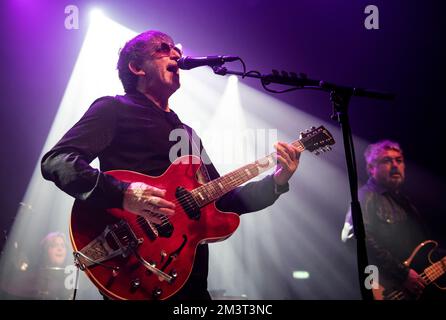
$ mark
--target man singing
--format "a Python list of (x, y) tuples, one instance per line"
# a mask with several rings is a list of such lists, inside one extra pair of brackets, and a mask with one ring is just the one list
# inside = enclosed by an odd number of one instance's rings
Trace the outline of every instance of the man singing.
[[(120, 54), (117, 67), (126, 94), (122, 96), (102, 97), (96, 100), (82, 117), (42, 159), (42, 173), (45, 179), (53, 181), (60, 189), (77, 199), (82, 200), (100, 208), (119, 208), (143, 217), (155, 223), (159, 222), (159, 215), (172, 216), (175, 212), (175, 204), (163, 198), (166, 191), (141, 182), (125, 183), (103, 172), (111, 170), (129, 170), (152, 176), (159, 176), (168, 168), (175, 159), (169, 159), (169, 151), (176, 142), (168, 140), (172, 130), (183, 128), (190, 134), (193, 130), (182, 123), (174, 111), (170, 109), (169, 98), (180, 86), (179, 69), (177, 63), (182, 53), (174, 45), (173, 38), (159, 31), (148, 31), (140, 34), (126, 43)], [(262, 180), (249, 183), (230, 192), (218, 200), (217, 208), (223, 211), (235, 212), (239, 214), (260, 210), (273, 204), (282, 193), (288, 191), (288, 181), (296, 170), (299, 163), (300, 152), (292, 145), (280, 142), (276, 144), (278, 164), (274, 174), (267, 176)], [(208, 261), (208, 245), (198, 245), (193, 270), (188, 280), (181, 290), (174, 295), (173, 299), (211, 299), (207, 289)], [(211, 180), (220, 176), (210, 161), (204, 161), (204, 169)], [(100, 162), (100, 170), (92, 168), (89, 163), (97, 157)]]

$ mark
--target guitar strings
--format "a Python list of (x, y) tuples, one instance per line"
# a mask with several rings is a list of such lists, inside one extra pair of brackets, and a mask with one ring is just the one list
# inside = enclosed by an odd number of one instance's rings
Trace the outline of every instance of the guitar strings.
[[(155, 224), (155, 228), (158, 227), (163, 227), (170, 224), (179, 218), (179, 216), (175, 214), (170, 216), (165, 214), (152, 211), (148, 209), (146, 211), (161, 220), (161, 223), (152, 222), (149, 218), (141, 215), (137, 215), (136, 220), (137, 224), (141, 226), (141, 223), (145, 222), (149, 224)], [(172, 201), (175, 205), (179, 205), (183, 207), (182, 201), (187, 200), (191, 198), (195, 203), (195, 205), (199, 206), (198, 202), (195, 198), (193, 191), (201, 187), (208, 185), (211, 197), (215, 197), (218, 196), (219, 191), (215, 190), (211, 184), (211, 183), (215, 184), (216, 180), (226, 176), (223, 176), (208, 182), (208, 183), (193, 190), (189, 193), (180, 197), (176, 198)], [(234, 188), (246, 181), (244, 177), (239, 174), (235, 174), (235, 179), (231, 179), (231, 183), (236, 183), (236, 186)], [(255, 166), (255, 168), (259, 169), (256, 163), (250, 163), (234, 171), (234, 173), (241, 170), (249, 168), (251, 166)], [(305, 149), (304, 146), (301, 144), (300, 139), (292, 142), (291, 144), (296, 145), (300, 148), (302, 153)], [(277, 156), (277, 152), (274, 152), (268, 155), (263, 158), (268, 158), (272, 156)], [(190, 207), (191, 203), (186, 203), (185, 206)], [(214, 200), (208, 202), (204, 205), (202, 207), (208, 204)], [(227, 190), (223, 195), (229, 191), (231, 190)], [(193, 197), (189, 197), (190, 194)], [(184, 211), (186, 208), (183, 208)], [(230, 172), (226, 177), (230, 174)]]
[[(166, 217), (170, 221), (174, 221), (175, 214), (171, 216), (161, 213), (155, 212), (150, 210), (146, 210), (151, 214), (158, 218)], [(240, 185), (241, 183), (245, 182), (245, 178), (239, 174), (234, 177), (231, 181), (231, 183), (236, 183), (236, 187)], [(175, 205), (179, 205), (183, 208), (181, 201), (187, 200), (189, 194), (185, 195), (177, 198), (172, 201)], [(212, 197), (217, 197), (219, 191), (214, 188), (210, 187), (209, 190)], [(192, 192), (199, 188), (208, 185), (206, 184), (191, 191), (193, 200), (197, 206), (199, 206), (198, 202), (195, 198), (195, 196)], [(137, 221), (139, 222), (146, 221), (146, 217), (137, 214)], [(167, 221), (160, 223), (154, 223), (160, 226), (164, 226), (170, 223), (169, 221)], [(249, 167), (254, 164), (249, 164), (237, 170)], [(191, 203), (185, 203), (185, 207), (186, 206), (190, 208)], [(214, 182), (218, 179), (223, 177), (218, 178), (213, 180), (207, 184)], [(213, 201), (210, 201), (205, 204), (208, 204)], [(225, 192), (226, 194), (229, 190)]]
[[(147, 210), (148, 211), (155, 216), (160, 219), (164, 218), (168, 221), (164, 221), (161, 223), (157, 223), (149, 221), (147, 221), (147, 218), (138, 214), (136, 218), (137, 222), (141, 222), (146, 221), (152, 223), (161, 227), (163, 227), (167, 225), (173, 221), (177, 220), (179, 216), (175, 214), (170, 216), (168, 215)], [(180, 201), (184, 200), (189, 195), (185, 195), (185, 196), (180, 197), (173, 201), (172, 202), (176, 204), (174, 205), (180, 205), (182, 208)], [(243, 177), (239, 177), (235, 179), (230, 182), (235, 182), (236, 184), (243, 183), (244, 179)], [(187, 207), (190, 204), (186, 204)], [(194, 198), (192, 199), (196, 202)], [(228, 190), (226, 193), (229, 192)], [(209, 204), (210, 202), (206, 203)]]
[[(161, 223), (157, 223), (150, 221), (150, 219), (140, 215), (136, 215), (136, 221), (138, 225), (143, 232), (147, 232), (141, 224), (142, 223), (148, 223), (150, 228), (150, 224), (154, 224), (156, 229), (158, 227), (163, 227), (170, 224), (174, 221), (181, 217), (180, 216), (175, 214), (171, 216), (166, 215), (161, 213), (151, 211), (149, 212), (156, 216), (162, 221)], [(237, 184), (241, 184), (244, 180), (244, 178), (240, 176), (236, 177), (238, 178), (232, 180), (231, 182), (235, 182)], [(185, 199), (188, 196), (186, 195), (181, 197), (180, 197), (173, 201), (175, 203), (180, 205), (182, 204), (178, 202)], [(116, 232), (118, 236), (122, 236), (123, 234), (127, 234), (125, 229), (120, 231), (118, 229)]]
[[(138, 228), (143, 232), (148, 232), (145, 230), (146, 226), (142, 225), (141, 222), (146, 222), (149, 228), (151, 228), (150, 224), (155, 224), (155, 229), (158, 227), (163, 227), (178, 219), (180, 216), (178, 215), (168, 216), (160, 213), (152, 212), (155, 215), (159, 215), (161, 220), (166, 220), (160, 224), (152, 222), (146, 218), (140, 215), (136, 215), (136, 220)], [(129, 236), (128, 231), (123, 227), (118, 227), (120, 228), (114, 231), (117, 236), (122, 240), (127, 241)], [(242, 176), (237, 176), (237, 178), (231, 181), (239, 184), (243, 183), (244, 179)], [(185, 196), (179, 198), (174, 201), (178, 203), (179, 199), (181, 199), (184, 200)]]
[[(248, 179), (240, 174), (243, 170), (253, 166), (260, 171), (256, 162), (254, 163), (248, 164), (234, 171), (235, 176), (233, 179), (230, 175), (231, 173), (208, 182), (204, 185), (196, 188), (183, 196), (176, 198), (172, 201), (175, 205), (181, 205), (184, 211), (188, 210), (184, 206), (189, 208), (192, 204), (200, 207), (200, 203), (196, 200), (196, 195), (193, 194), (193, 191), (201, 187), (209, 186), (208, 190), (211, 196), (214, 200), (208, 201), (203, 205), (201, 207), (203, 207), (223, 195), (218, 194), (222, 191), (221, 188), (218, 192), (214, 186), (218, 179), (222, 180), (226, 177), (231, 177), (230, 182), (232, 185), (235, 181), (236, 185), (231, 190), (237, 187), (253, 178)], [(161, 220), (161, 224), (152, 222), (146, 217), (139, 215), (135, 219), (139, 228), (142, 232), (147, 232), (147, 226), (141, 222), (147, 223), (148, 227), (152, 228), (155, 223), (155, 229), (172, 223), (180, 217), (180, 215), (175, 215), (170, 216), (160, 213), (154, 212), (150, 210), (146, 210)], [(129, 234), (127, 228), (120, 227), (114, 231), (116, 235), (128, 243)], [(302, 153), (306, 149), (301, 142), (302, 139), (291, 142), (294, 146), (296, 143)], [(275, 155), (277, 156), (277, 151), (263, 158), (268, 158)], [(225, 194), (230, 191), (229, 189), (222, 194)], [(194, 204), (189, 203), (193, 199)], [(182, 203), (185, 199), (187, 203)], [(255, 176), (259, 175), (258, 171)], [(236, 172), (240, 173), (235, 174)]]
[[(196, 188), (195, 190), (201, 187), (208, 185), (211, 196), (217, 198), (219, 191), (215, 190), (211, 183), (215, 184), (216, 180), (225, 177), (225, 176), (213, 180), (202, 186)], [(170, 220), (175, 220), (174, 215), (170, 216), (162, 213), (158, 213), (150, 210), (145, 210), (149, 213), (153, 215), (158, 218), (165, 216)], [(236, 174), (235, 179), (231, 179), (231, 183), (236, 182), (236, 187), (244, 182), (245, 178), (239, 174)], [(188, 194), (184, 195), (184, 196), (177, 198), (172, 201), (175, 205), (181, 205), (182, 207), (181, 201), (183, 201), (190, 195)], [(305, 149), (301, 142), (302, 139), (292, 141), (291, 145), (297, 145), (302, 153)], [(247, 169), (251, 166), (253, 166), (259, 170), (257, 163), (250, 163), (234, 171), (234, 173), (243, 169)], [(268, 158), (272, 156), (277, 156), (277, 152), (274, 152), (264, 157), (264, 158)], [(164, 225), (171, 223), (168, 221), (160, 223), (162, 224), (156, 223), (155, 224), (162, 226), (166, 226)], [(197, 200), (195, 199), (195, 195), (192, 194), (192, 198), (197, 206), (199, 205)], [(140, 218), (139, 222), (147, 219), (145, 216), (137, 215), (143, 219), (141, 220)], [(223, 195), (229, 191), (228, 189)], [(190, 206), (190, 203), (185, 205)], [(230, 172), (226, 177), (231, 174)], [(205, 204), (211, 203), (210, 201)]]
[[(427, 268), (426, 268), (424, 272), (420, 274), (420, 276), (427, 285), (431, 284), (432, 283), (445, 272), (442, 267), (439, 263), (441, 260), (436, 262)], [(386, 297), (389, 299), (394, 300), (401, 300), (403, 299), (405, 295), (403, 291), (394, 291)]]

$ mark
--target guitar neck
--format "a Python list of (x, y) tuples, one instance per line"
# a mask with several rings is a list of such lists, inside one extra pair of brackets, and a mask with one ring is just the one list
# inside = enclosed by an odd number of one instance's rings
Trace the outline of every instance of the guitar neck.
[(439, 261), (438, 261), (425, 269), (422, 275), (421, 275), (428, 284), (432, 283), (446, 272), (446, 257), (444, 257)]
[[(220, 198), (225, 194), (266, 171), (275, 166), (276, 162), (276, 153), (272, 153), (252, 163), (246, 165), (225, 175), (211, 181), (191, 191), (192, 195), (199, 206), (202, 207)], [(291, 144), (298, 148), (301, 153), (305, 148), (299, 139), (291, 143)]]
[[(428, 285), (435, 281), (445, 273), (446, 273), (446, 257), (444, 257), (440, 260), (435, 263), (424, 269), (420, 276), (424, 281)], [(385, 298), (387, 300), (401, 300), (407, 298), (407, 292), (404, 290), (396, 290), (386, 295)]]

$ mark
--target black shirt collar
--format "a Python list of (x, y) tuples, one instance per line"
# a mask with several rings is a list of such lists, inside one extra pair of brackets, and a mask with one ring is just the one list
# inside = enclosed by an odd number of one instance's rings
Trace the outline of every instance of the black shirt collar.
[(132, 93), (127, 93), (126, 92), (125, 97), (133, 101), (134, 103), (145, 106), (153, 107), (161, 111), (162, 112), (166, 112), (157, 107), (153, 101), (146, 97), (143, 93), (139, 92), (136, 92)]

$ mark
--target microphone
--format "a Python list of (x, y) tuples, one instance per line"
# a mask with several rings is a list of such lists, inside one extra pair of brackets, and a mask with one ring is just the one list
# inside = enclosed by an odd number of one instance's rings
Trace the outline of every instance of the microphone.
[(177, 62), (179, 69), (188, 70), (202, 66), (220, 66), (226, 62), (236, 61), (240, 57), (232, 56), (223, 56), (220, 55), (216, 56), (194, 57), (186, 56), (181, 58)]

